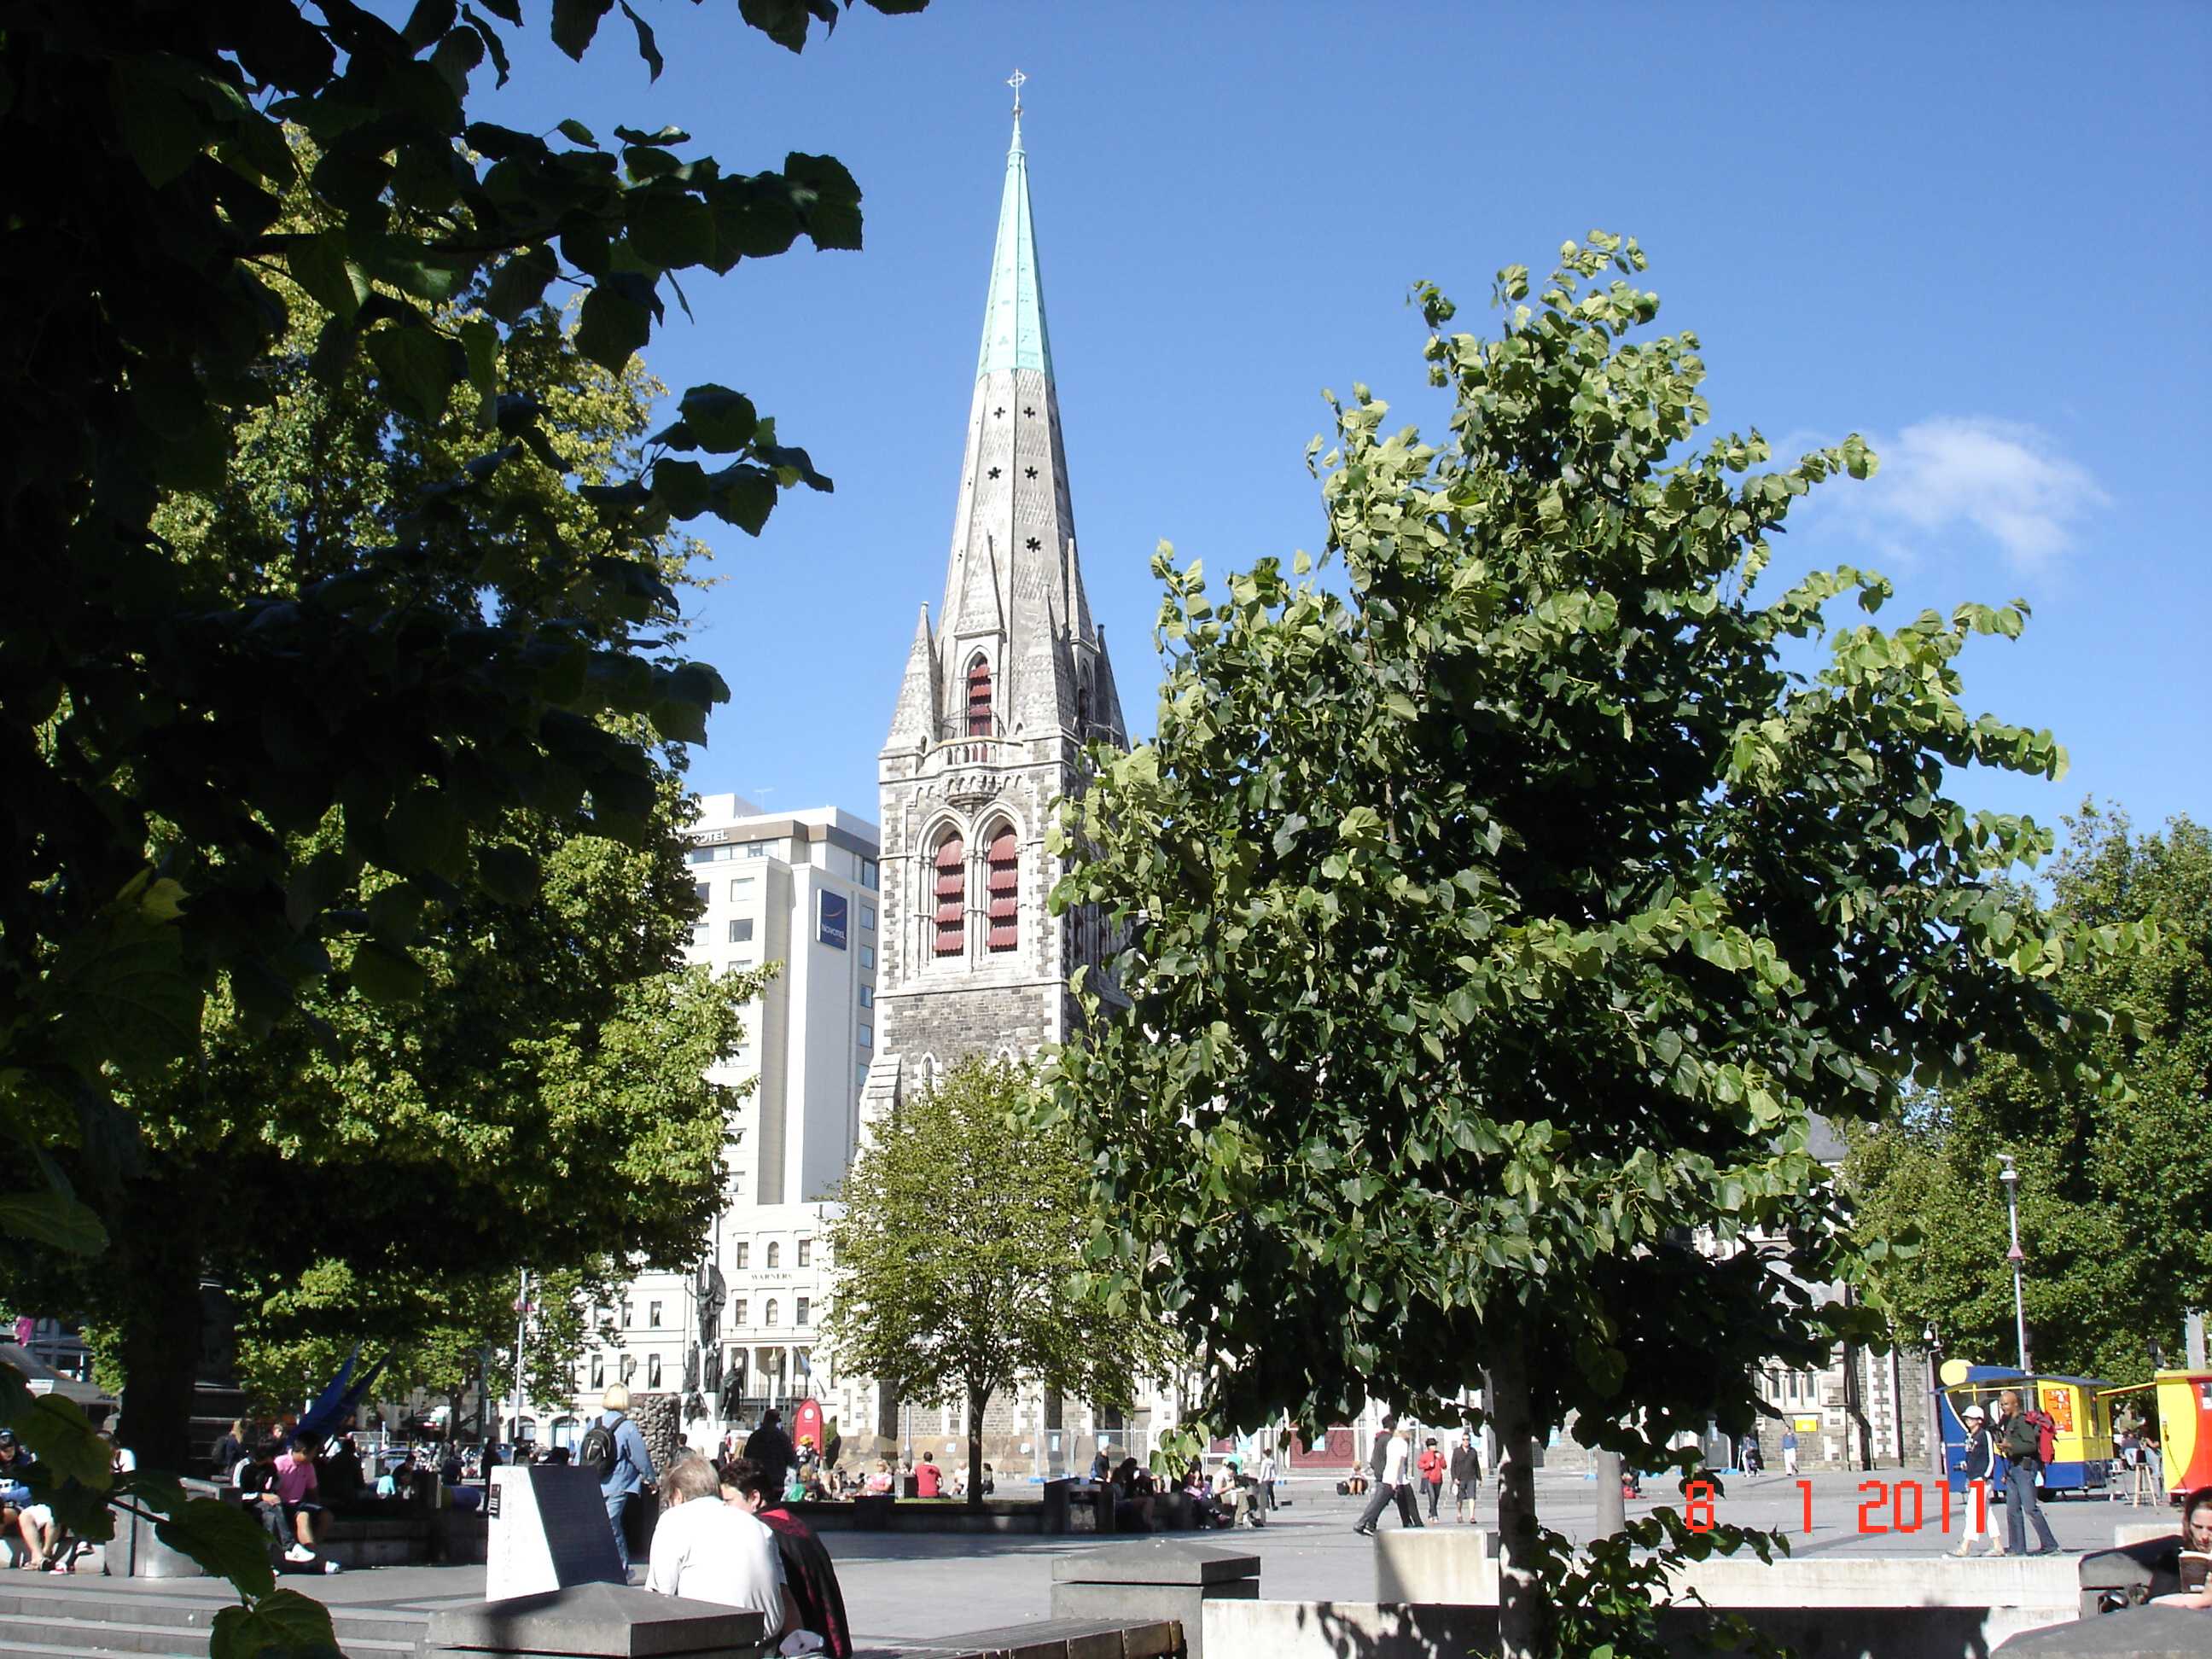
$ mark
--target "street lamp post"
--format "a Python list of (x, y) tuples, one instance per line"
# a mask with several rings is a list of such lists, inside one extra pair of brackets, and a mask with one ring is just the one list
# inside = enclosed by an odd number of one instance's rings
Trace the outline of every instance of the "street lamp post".
[(2030, 1370), (2025, 1330), (2022, 1271), (2025, 1257), (2019, 1241), (2017, 1204), (2018, 1172), (2013, 1155), (2000, 1155), (2001, 1179), (2005, 1188), (2008, 1203), (2010, 1245), (2008, 1255), (2012, 1268), (2014, 1296), (2016, 1335), (2019, 1369), (2024, 1375)]

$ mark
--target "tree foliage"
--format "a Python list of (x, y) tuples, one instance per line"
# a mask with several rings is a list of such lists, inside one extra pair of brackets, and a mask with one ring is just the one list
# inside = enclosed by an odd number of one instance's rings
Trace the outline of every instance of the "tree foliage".
[(2124, 1097), (2086, 1089), (1997, 1054), (1964, 1079), (1912, 1103), (1899, 1120), (1855, 1132), (1846, 1178), (1862, 1237), (1917, 1236), (1922, 1247), (1907, 1268), (1877, 1267), (1871, 1284), (1903, 1334), (1933, 1328), (1948, 1352), (1983, 1363), (2013, 1364), (2015, 1336), (2007, 1206), (1998, 1176), (2000, 1152), (2017, 1158), (2025, 1308), (2032, 1363), (2041, 1368), (2132, 1382), (2180, 1354), (2184, 1312), (2212, 1305), (2212, 1148), (2203, 1131), (2212, 1103), (2212, 836), (2186, 816), (2151, 834), (2136, 834), (2126, 817), (2087, 805), (2072, 823), (2071, 842), (2051, 875), (2051, 909), (2084, 929), (2154, 924), (2156, 939), (2138, 956), (2067, 965), (2056, 984), (2069, 1005), (2111, 1010), (2115, 1026), (2094, 1041), (2099, 1063), (2129, 1086)]
[[(1341, 1421), (1373, 1394), (1434, 1417), (1483, 1381), (1500, 1437), (1507, 1648), (1526, 1655), (1544, 1642), (1529, 1447), (1553, 1425), (1656, 1464), (1677, 1431), (1750, 1427), (1757, 1360), (1815, 1361), (1845, 1317), (1803, 1290), (1849, 1266), (1832, 1193), (1807, 1149), (1808, 1117), (1879, 1118), (1908, 1087), (1955, 1077), (1979, 1048), (2027, 1042), (2060, 969), (2100, 941), (1998, 895), (1991, 884), (2050, 844), (2029, 820), (1965, 811), (1943, 793), (1948, 769), (1980, 764), (2055, 777), (2064, 760), (2051, 738), (1964, 711), (1956, 658), (1974, 635), (2016, 635), (2025, 610), (1969, 605), (1892, 629), (1826, 619), (1838, 598), (1873, 613), (1890, 592), (1878, 575), (1814, 572), (1765, 603), (1753, 597), (1773, 534), (1795, 501), (1827, 477), (1875, 465), (1856, 437), (1774, 471), (1757, 432), (1692, 447), (1708, 416), (1697, 337), (1656, 334), (1637, 245), (1601, 234), (1569, 245), (1533, 308), (1525, 269), (1501, 272), (1499, 335), (1446, 334), (1449, 301), (1423, 285), (1431, 380), (1455, 395), (1449, 439), (1432, 447), (1359, 386), (1318, 467), (1339, 584), (1264, 558), (1210, 598), (1201, 570), (1161, 555), (1160, 639), (1170, 659), (1154, 741), (1126, 756), (1095, 754), (1096, 785), (1065, 808), (1059, 838), (1076, 856), (1054, 902), (1104, 904), (1130, 931), (1110, 969), (1127, 1015), (1084, 981), (1091, 1035), (1057, 1059), (1059, 1098), (1095, 1175), (1091, 1264), (1126, 1307), (1161, 1310), (1208, 1356), (1213, 1422)], [(1795, 640), (1825, 642), (1827, 662), (1808, 680), (1784, 660)]]
[[(583, 289), (577, 344), (611, 371), (645, 343), (682, 270), (729, 271), (741, 258), (860, 245), (859, 189), (833, 158), (791, 154), (774, 170), (726, 173), (677, 129), (617, 129), (611, 148), (572, 120), (543, 137), (467, 119), (471, 76), (510, 70), (497, 24), (452, 0), (422, 0), (397, 27), (348, 0), (28, 2), (0, 33), (0, 149), (12, 181), (0, 289), (13, 328), (0, 372), (0, 1135), (46, 1185), (10, 1196), (0, 1225), (43, 1249), (97, 1253), (106, 1234), (55, 1155), (112, 1195), (134, 1177), (138, 1105), (176, 1091), (207, 1024), (275, 1031), (305, 994), (408, 1007), (451, 965), (446, 938), (416, 932), (530, 901), (538, 877), (518, 814), (562, 841), (593, 836), (652, 859), (670, 824), (655, 742), (697, 740), (722, 682), (653, 624), (672, 598), (654, 545), (669, 522), (710, 513), (757, 534), (781, 489), (830, 483), (738, 392), (695, 386), (631, 477), (586, 483), (568, 472), (549, 410), (503, 376), (503, 343), (558, 282)], [(267, 406), (295, 367), (334, 388), (358, 376), (392, 417), (433, 426), (456, 408), (474, 418), (476, 453), (352, 541), (326, 545), (313, 576), (240, 544), (195, 562), (155, 526), (164, 492), (224, 493), (240, 417)], [(231, 1557), (250, 1604), (214, 1628), (219, 1656), (294, 1637), (285, 1596)], [(792, 51), (839, 15), (833, 0), (745, 0), (743, 18)], [(569, 497), (550, 516), (505, 496), (499, 480), (526, 457), (544, 464)], [(550, 18), (556, 44), (580, 58), (614, 0), (560, 0)], [(58, 1417), (18, 1424), (56, 1468), (89, 1459), (90, 1437)], [(290, 349), (287, 280), (327, 313), (302, 361)], [(539, 1059), (584, 1091), (593, 1060), (553, 1034)], [(180, 1540), (214, 1534), (163, 1492)], [(647, 65), (662, 62), (651, 27), (624, 5)], [(489, 18), (522, 26), (516, 0), (485, 0)], [(878, 11), (919, 10), (922, 0), (871, 0)]]
[(933, 1085), (903, 1099), (861, 1148), (840, 1193), (844, 1212), (828, 1231), (837, 1276), (824, 1333), (844, 1370), (870, 1376), (901, 1397), (930, 1403), (958, 1399), (968, 1407), (970, 1501), (981, 1499), (982, 1422), (988, 1401), (1023, 1381), (1099, 1401), (1127, 1401), (1161, 1351), (1140, 1326), (1112, 1316), (1080, 1288), (1079, 1256), (1088, 1226), (1085, 1177), (1065, 1127), (1033, 1127), (1034, 1088), (1025, 1068), (972, 1058), (956, 1066)]

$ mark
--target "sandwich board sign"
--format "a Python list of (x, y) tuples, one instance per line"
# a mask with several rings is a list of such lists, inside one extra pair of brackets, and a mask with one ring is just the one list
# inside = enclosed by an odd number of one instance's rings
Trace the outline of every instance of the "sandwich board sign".
[(494, 1601), (541, 1593), (587, 1583), (623, 1583), (625, 1579), (598, 1481), (590, 1469), (573, 1465), (541, 1464), (494, 1468), (487, 1502), (488, 1523), (486, 1600)]

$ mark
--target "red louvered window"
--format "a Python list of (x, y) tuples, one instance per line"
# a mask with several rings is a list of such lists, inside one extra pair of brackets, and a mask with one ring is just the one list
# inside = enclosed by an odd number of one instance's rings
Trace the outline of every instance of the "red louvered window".
[(1001, 828), (989, 842), (987, 854), (988, 902), (988, 949), (994, 952), (1012, 951), (1018, 944), (1018, 860), (1017, 839), (1012, 828)]
[(972, 662), (967, 674), (968, 711), (967, 735), (988, 737), (992, 734), (992, 682), (989, 666), (980, 653)]
[(939, 957), (959, 957), (964, 951), (965, 870), (963, 842), (955, 834), (939, 844), (935, 857), (934, 954)]

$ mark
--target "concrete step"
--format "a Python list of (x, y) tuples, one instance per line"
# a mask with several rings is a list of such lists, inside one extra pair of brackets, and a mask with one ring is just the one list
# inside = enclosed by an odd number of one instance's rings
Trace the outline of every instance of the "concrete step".
[[(141, 1654), (204, 1659), (214, 1616), (223, 1604), (202, 1598), (136, 1594), (99, 1598), (86, 1593), (0, 1584), (0, 1656), (46, 1645), (72, 1652)], [(356, 1609), (332, 1607), (335, 1631), (342, 1650), (360, 1659), (413, 1659), (423, 1650), (429, 1615), (378, 1608)]]
[(125, 1654), (158, 1656), (161, 1659), (204, 1659), (208, 1652), (207, 1633), (174, 1626), (18, 1614), (0, 1614), (0, 1654)]

